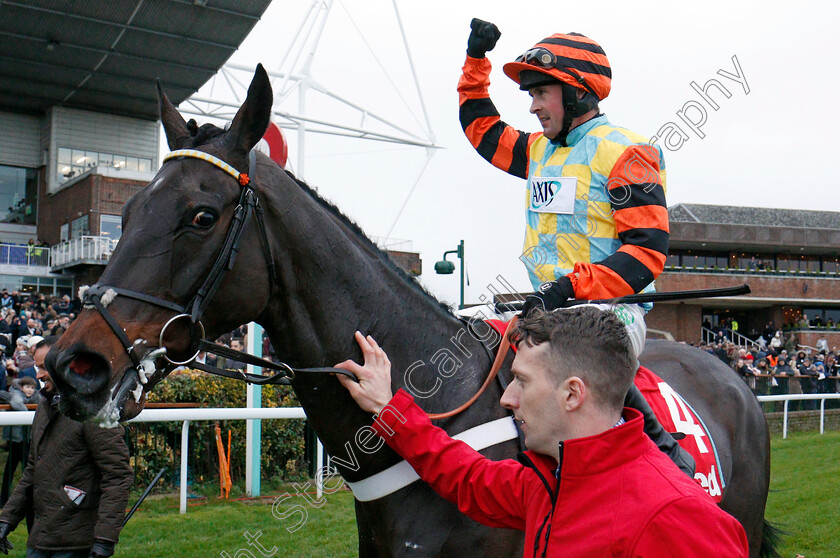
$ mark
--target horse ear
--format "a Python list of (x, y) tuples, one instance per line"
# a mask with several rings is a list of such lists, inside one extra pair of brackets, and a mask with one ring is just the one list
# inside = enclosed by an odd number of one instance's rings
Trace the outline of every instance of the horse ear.
[(228, 131), (228, 139), (233, 143), (233, 147), (241, 150), (247, 154), (262, 138), (268, 126), (273, 102), (273, 95), (268, 75), (262, 65), (258, 64), (253, 78), (248, 90), (247, 97), (234, 118)]
[(163, 91), (160, 79), (156, 79), (159, 104), (160, 116), (170, 150), (176, 150), (181, 148), (190, 136), (186, 123), (182, 116), (170, 101)]

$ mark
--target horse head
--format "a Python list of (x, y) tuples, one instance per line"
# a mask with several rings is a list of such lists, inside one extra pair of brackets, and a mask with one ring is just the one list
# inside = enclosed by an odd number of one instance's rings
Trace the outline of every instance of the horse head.
[[(270, 297), (269, 258), (259, 250), (245, 250), (229, 258), (230, 231), (236, 228), (249, 179), (241, 177), (257, 168), (249, 154), (268, 126), (272, 103), (272, 91), (266, 71), (258, 65), (246, 99), (226, 131), (209, 124), (198, 127), (194, 121), (186, 122), (157, 84), (161, 118), (169, 147), (173, 150), (151, 182), (128, 201), (122, 212), (123, 235), (96, 287), (80, 292), (86, 307), (47, 355), (46, 366), (61, 395), (61, 410), (77, 420), (92, 418), (110, 424), (136, 416), (145, 405), (147, 392), (181, 361), (191, 360), (202, 332), (212, 339), (261, 314)], [(239, 239), (244, 246), (260, 245), (260, 232), (255, 219), (246, 219)], [(246, 284), (250, 295), (230, 308), (224, 305), (241, 286)], [(218, 281), (209, 287), (204, 279), (215, 271)]]

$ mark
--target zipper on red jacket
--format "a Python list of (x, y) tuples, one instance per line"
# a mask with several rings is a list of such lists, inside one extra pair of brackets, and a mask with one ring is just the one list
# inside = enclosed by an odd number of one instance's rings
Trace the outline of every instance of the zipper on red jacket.
[(557, 481), (557, 485), (556, 490), (552, 496), (552, 505), (549, 514), (549, 522), (548, 522), (545, 534), (545, 545), (541, 557), (546, 558), (552, 524), (553, 526), (553, 515), (555, 511), (557, 500), (559, 496), (559, 492), (561, 479), (561, 470), (564, 452), (564, 442), (560, 441), (558, 444), (558, 465), (555, 471), (555, 477)]
[[(544, 538), (544, 547), (540, 558), (546, 558), (551, 529), (551, 523), (559, 494), (560, 482), (560, 472), (562, 464), (564, 445), (562, 441), (558, 443), (558, 465), (555, 471), (555, 477), (557, 481), (557, 487), (556, 491), (552, 491), (549, 483), (533, 462), (526, 454), (522, 453), (518, 456), (520, 461), (534, 470), (549, 493), (551, 504), (551, 508), (548, 514), (546, 515), (535, 536), (533, 557), (536, 558), (538, 553), (541, 534)], [(546, 530), (543, 536), (543, 529)]]

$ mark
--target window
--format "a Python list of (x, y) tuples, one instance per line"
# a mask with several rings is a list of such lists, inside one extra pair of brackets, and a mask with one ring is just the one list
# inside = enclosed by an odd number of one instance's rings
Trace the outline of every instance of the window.
[(0, 222), (23, 224), (36, 224), (37, 190), (37, 171), (33, 169), (0, 165)]
[(726, 269), (728, 266), (728, 255), (724, 253), (710, 252), (705, 252), (690, 250), (686, 250), (681, 252), (677, 252), (669, 256), (669, 262), (671, 259), (675, 260), (681, 256), (683, 267), (692, 267), (712, 269)]
[(740, 253), (737, 259), (737, 265), (739, 269), (745, 269), (751, 271), (772, 271), (776, 269), (776, 256), (772, 254), (746, 253)]
[(151, 172), (152, 168), (152, 162), (151, 158), (131, 157), (120, 154), (106, 153), (59, 146), (56, 177), (56, 183), (61, 184), (90, 170), (100, 167), (109, 167), (120, 170)]
[(65, 242), (69, 240), (70, 239), (69, 230), (69, 225), (70, 224), (66, 223), (60, 226), (60, 242)]
[(70, 235), (71, 239), (79, 238), (82, 236), (90, 234), (89, 228), (89, 224), (88, 215), (85, 215), (76, 219), (71, 222)]
[(824, 257), (823, 260), (823, 271), (829, 273), (836, 273), (840, 272), (840, 258), (834, 257)]
[(122, 229), (121, 216), (109, 215), (104, 214), (100, 216), (100, 236), (103, 236), (113, 240), (120, 240)]

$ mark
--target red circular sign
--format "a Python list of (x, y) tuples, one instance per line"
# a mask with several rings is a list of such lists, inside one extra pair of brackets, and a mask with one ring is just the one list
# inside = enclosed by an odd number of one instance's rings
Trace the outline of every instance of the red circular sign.
[(261, 141), (257, 144), (256, 148), (266, 154), (281, 167), (285, 167), (288, 157), (288, 144), (284, 135), (280, 127), (273, 122), (270, 122), (266, 131)]

